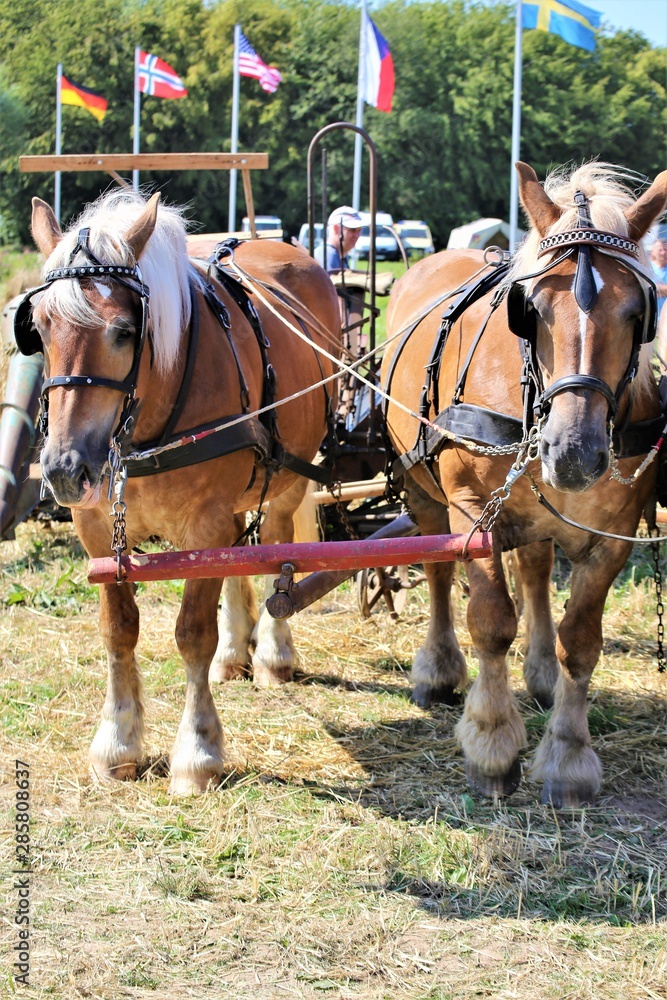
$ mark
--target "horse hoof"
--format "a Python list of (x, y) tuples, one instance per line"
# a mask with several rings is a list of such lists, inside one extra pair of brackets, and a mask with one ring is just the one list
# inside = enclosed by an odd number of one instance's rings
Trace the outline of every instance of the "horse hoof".
[(170, 795), (180, 796), (184, 796), (200, 794), (208, 791), (214, 789), (219, 782), (221, 777), (218, 773), (213, 774), (199, 773), (183, 775), (179, 777), (172, 775), (168, 791)]
[(129, 762), (120, 764), (113, 766), (103, 765), (90, 762), (89, 768), (94, 779), (104, 782), (136, 780), (137, 774), (137, 766), (135, 762)]
[(262, 688), (278, 687), (293, 680), (293, 670), (291, 666), (287, 666), (272, 668), (261, 665), (254, 665), (253, 670), (253, 682), (257, 687)]
[(209, 682), (214, 683), (223, 683), (229, 681), (247, 679), (249, 676), (249, 668), (247, 664), (233, 663), (235, 664), (228, 664), (212, 663), (209, 672)]
[(596, 797), (594, 789), (590, 787), (582, 787), (559, 781), (546, 781), (543, 786), (541, 797), (542, 804), (551, 805), (556, 809), (565, 809), (569, 808), (576, 809), (594, 805)]
[(521, 777), (521, 763), (517, 757), (505, 774), (488, 774), (470, 761), (466, 761), (466, 774), (468, 782), (473, 791), (487, 798), (506, 797), (514, 793), (520, 785)]
[(443, 704), (450, 707), (456, 706), (461, 704), (463, 699), (461, 693), (456, 691), (453, 687), (446, 685), (432, 686), (425, 683), (415, 684), (411, 697), (411, 701), (423, 709), (428, 709), (434, 704)]

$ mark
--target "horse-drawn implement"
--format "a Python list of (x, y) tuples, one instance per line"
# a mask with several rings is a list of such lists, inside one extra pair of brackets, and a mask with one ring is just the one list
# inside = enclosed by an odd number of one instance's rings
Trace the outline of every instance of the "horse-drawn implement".
[[(533, 228), (516, 261), (474, 253), (436, 255), (407, 273), (392, 294), (382, 384), (358, 356), (340, 358), (340, 312), (332, 281), (300, 250), (274, 244), (220, 243), (204, 263), (189, 262), (179, 213), (130, 194), (103, 199), (64, 235), (46, 204), (35, 201), (32, 231), (47, 259), (44, 284), (26, 299), (16, 316), (17, 342), (24, 353), (44, 350), (50, 372), (43, 389), (48, 428), (41, 469), (57, 500), (72, 507), (75, 527), (93, 561), (91, 578), (101, 581), (102, 631), (108, 655), (108, 693), (90, 759), (95, 772), (111, 777), (133, 776), (141, 749), (143, 721), (137, 663), (138, 614), (131, 581), (175, 576), (187, 579), (175, 636), (186, 666), (186, 704), (171, 758), (173, 791), (202, 790), (222, 773), (221, 729), (208, 683), (253, 673), (256, 684), (271, 685), (291, 679), (294, 654), (286, 618), (355, 567), (422, 561), (429, 581), (432, 614), (429, 632), (413, 666), (414, 699), (425, 708), (466, 685), (466, 666), (450, 620), (451, 557), (467, 559), (471, 593), (467, 622), (481, 661), (458, 731), (471, 784), (484, 795), (510, 794), (518, 785), (525, 732), (508, 687), (505, 657), (516, 631), (516, 614), (504, 581), (501, 552), (516, 548), (523, 582), (529, 638), (524, 670), (529, 691), (555, 710), (532, 771), (548, 800), (559, 806), (590, 802), (600, 786), (600, 768), (586, 728), (586, 693), (601, 646), (601, 618), (606, 592), (626, 558), (642, 511), (655, 491), (656, 457), (665, 422), (646, 348), (655, 333), (653, 283), (641, 260), (640, 239), (667, 202), (667, 172), (636, 202), (601, 167), (584, 170), (543, 192), (530, 168), (520, 165), (522, 198)], [(293, 545), (293, 517), (310, 478), (326, 483), (312, 464), (325, 436), (331, 389), (342, 374), (365, 389), (374, 427), (381, 397), (395, 458), (390, 468), (424, 537), (341, 542), (310, 550)], [(547, 602), (554, 536), (574, 564), (572, 594), (557, 638)], [(255, 623), (245, 573), (278, 571), (273, 608)], [(256, 552), (239, 544), (248, 535), (245, 514), (269, 503)], [(153, 534), (170, 541), (180, 553), (125, 555)], [(325, 575), (296, 585), (293, 572), (312, 568)], [(219, 639), (215, 617), (223, 587)], [(408, 519), (393, 531), (415, 532)]]

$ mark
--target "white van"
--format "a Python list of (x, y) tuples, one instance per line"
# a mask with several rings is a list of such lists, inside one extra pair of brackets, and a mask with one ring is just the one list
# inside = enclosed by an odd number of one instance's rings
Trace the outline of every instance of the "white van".
[[(308, 250), (309, 248), (309, 228), (308, 223), (301, 224), (301, 226), (298, 238), (298, 242)], [(319, 223), (314, 223), (314, 239), (315, 249), (323, 243), (323, 224), (318, 222)]]
[[(255, 215), (255, 226), (258, 236), (282, 241), (283, 237), (283, 231), (282, 222), (279, 217), (270, 215)], [(247, 216), (242, 219), (242, 232), (251, 233), (250, 220)]]

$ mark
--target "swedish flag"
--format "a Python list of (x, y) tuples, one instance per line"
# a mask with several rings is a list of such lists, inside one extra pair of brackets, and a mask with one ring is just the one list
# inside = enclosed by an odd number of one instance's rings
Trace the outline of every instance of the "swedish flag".
[(557, 34), (568, 43), (593, 52), (595, 46), (595, 29), (599, 27), (602, 15), (597, 11), (574, 0), (524, 0), (522, 7), (522, 27), (528, 29), (538, 29)]

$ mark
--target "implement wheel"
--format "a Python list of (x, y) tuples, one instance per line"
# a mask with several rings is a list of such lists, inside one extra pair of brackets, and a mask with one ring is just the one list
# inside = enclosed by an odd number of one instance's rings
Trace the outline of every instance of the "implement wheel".
[(398, 618), (404, 609), (406, 603), (409, 586), (409, 566), (404, 566), (364, 569), (357, 574), (357, 593), (359, 609), (364, 617), (369, 618), (377, 604), (382, 600), (390, 614), (392, 618)]

